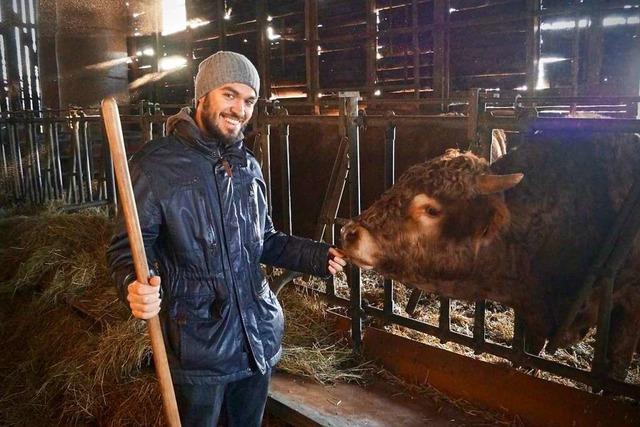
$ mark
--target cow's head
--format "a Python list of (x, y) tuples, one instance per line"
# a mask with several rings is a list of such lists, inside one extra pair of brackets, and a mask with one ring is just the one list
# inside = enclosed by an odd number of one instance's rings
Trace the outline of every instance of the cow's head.
[(452, 280), (469, 271), (480, 248), (494, 240), (509, 223), (510, 216), (501, 192), (514, 186), (522, 179), (523, 174), (503, 175), (491, 175), (487, 162), (470, 153), (448, 150), (444, 155), (412, 167), (368, 209), (343, 227), (341, 233), (343, 249), (352, 262), (363, 268), (372, 268), (395, 279), (405, 281), (439, 279)]

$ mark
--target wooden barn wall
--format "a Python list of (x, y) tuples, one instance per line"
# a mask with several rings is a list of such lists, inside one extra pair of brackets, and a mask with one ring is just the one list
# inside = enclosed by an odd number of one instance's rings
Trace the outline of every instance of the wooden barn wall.
[[(337, 123), (335, 127), (316, 125), (290, 125), (291, 184), (293, 231), (300, 236), (313, 237), (313, 231), (319, 216), (321, 204), (329, 182), (330, 175), (340, 140)], [(412, 165), (441, 154), (448, 148), (467, 148), (466, 130), (460, 129), (452, 129), (436, 125), (427, 128), (423, 126), (398, 126), (396, 137), (396, 178)], [(368, 126), (360, 135), (361, 156), (360, 160), (361, 192), (361, 204), (363, 210), (372, 204), (384, 190), (384, 128), (376, 126)], [(273, 215), (275, 226), (282, 228), (282, 175), (281, 148), (279, 140), (280, 134), (278, 127), (274, 126), (271, 130), (271, 156)], [(350, 216), (348, 208), (349, 193), (346, 187), (339, 216), (345, 218)]]
[[(156, 39), (152, 33), (132, 38), (131, 51), (144, 44), (157, 43), (159, 55), (181, 55), (188, 59), (188, 69), (171, 74), (141, 95), (163, 103), (186, 103), (192, 97), (192, 78), (201, 60), (219, 49), (235, 50), (248, 56), (257, 66), (263, 78), (263, 96), (314, 105), (317, 112), (324, 102), (335, 98), (339, 90), (359, 90), (365, 98), (448, 98), (472, 88), (533, 91), (558, 95), (614, 95), (637, 94), (640, 80), (640, 10), (636, 2), (629, 0), (433, 0), (186, 0), (187, 16), (191, 23), (200, 22), (184, 31)], [(145, 73), (138, 70), (130, 77), (134, 79)]]
[[(472, 88), (515, 90), (556, 95), (637, 95), (640, 78), (640, 25), (602, 25), (605, 17), (615, 15), (633, 21), (640, 11), (631, 1), (473, 0), (186, 0), (187, 19), (206, 23), (156, 40), (158, 56), (177, 54), (187, 58), (189, 66), (155, 84), (154, 91), (140, 94), (162, 103), (189, 104), (193, 95), (193, 77), (201, 60), (221, 49), (233, 50), (244, 54), (255, 63), (262, 77), (261, 97), (280, 99), (291, 114), (324, 112), (335, 107), (339, 90), (358, 90), (366, 102), (377, 99), (398, 100), (398, 104), (377, 108), (408, 112), (446, 110), (446, 101), (434, 107), (417, 107), (402, 100), (448, 99), (464, 95)], [(294, 232), (311, 235), (325, 189), (338, 142), (337, 129), (308, 126), (291, 126), (291, 143)], [(448, 147), (466, 147), (465, 133), (429, 128), (398, 128), (398, 175), (412, 164), (441, 153)], [(363, 207), (368, 206), (382, 191), (382, 156), (383, 130), (370, 128), (362, 135)], [(274, 219), (280, 218), (280, 173), (278, 129), (272, 129), (272, 158)], [(153, 41), (153, 35), (131, 40), (131, 50), (141, 43)]]

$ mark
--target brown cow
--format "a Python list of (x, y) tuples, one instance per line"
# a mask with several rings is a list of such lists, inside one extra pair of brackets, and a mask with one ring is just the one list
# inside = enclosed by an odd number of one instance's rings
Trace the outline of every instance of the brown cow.
[[(470, 153), (448, 150), (446, 154), (410, 168), (390, 190), (359, 216), (342, 228), (343, 249), (354, 263), (363, 268), (373, 268), (387, 277), (453, 298), (472, 300), (487, 299), (503, 302), (521, 313), (527, 326), (530, 349), (537, 353), (561, 322), (636, 176), (640, 173), (637, 135), (598, 137), (580, 134), (557, 136), (538, 134), (527, 143), (512, 151), (492, 165)], [(636, 240), (633, 250), (616, 279), (609, 354), (613, 375), (623, 379), (640, 334), (640, 241)], [(597, 292), (593, 292), (562, 340), (563, 347), (581, 339), (596, 321), (598, 301)]]

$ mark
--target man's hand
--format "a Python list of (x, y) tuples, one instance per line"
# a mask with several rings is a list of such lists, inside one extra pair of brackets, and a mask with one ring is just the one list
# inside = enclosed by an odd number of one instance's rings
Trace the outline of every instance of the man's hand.
[(329, 250), (328, 270), (333, 276), (339, 272), (343, 271), (343, 267), (346, 266), (347, 262), (344, 258), (344, 254), (338, 249), (331, 247)]
[(149, 284), (144, 284), (137, 281), (131, 282), (128, 286), (128, 294), (127, 299), (133, 315), (139, 319), (147, 320), (157, 315), (160, 310), (160, 293), (159, 295), (161, 280), (159, 276), (154, 276), (149, 279)]

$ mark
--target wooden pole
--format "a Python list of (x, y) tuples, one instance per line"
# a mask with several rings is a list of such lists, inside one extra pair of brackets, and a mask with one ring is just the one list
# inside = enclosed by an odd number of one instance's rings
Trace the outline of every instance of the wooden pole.
[[(116, 178), (117, 186), (130, 244), (136, 273), (137, 281), (143, 283), (148, 283), (149, 271), (138, 216), (137, 209), (131, 183), (118, 108), (116, 102), (113, 98), (105, 98), (101, 104), (102, 114), (107, 135)], [(155, 316), (147, 321), (156, 373), (159, 381), (167, 424), (171, 427), (177, 427), (181, 425), (166, 353), (158, 316)]]

